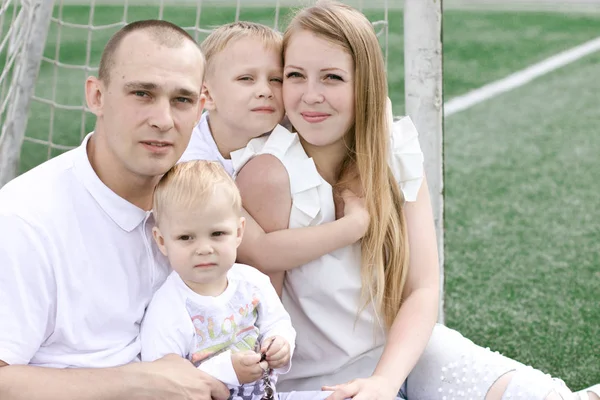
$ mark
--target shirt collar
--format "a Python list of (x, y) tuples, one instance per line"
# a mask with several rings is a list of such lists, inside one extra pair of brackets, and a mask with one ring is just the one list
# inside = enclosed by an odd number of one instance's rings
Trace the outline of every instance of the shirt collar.
[(134, 230), (140, 223), (144, 221), (148, 213), (140, 208), (121, 197), (114, 192), (102, 182), (92, 167), (87, 152), (87, 146), (89, 139), (93, 136), (93, 132), (87, 135), (80, 146), (75, 150), (74, 169), (76, 177), (84, 186), (94, 199), (111, 219), (125, 231), (130, 232)]

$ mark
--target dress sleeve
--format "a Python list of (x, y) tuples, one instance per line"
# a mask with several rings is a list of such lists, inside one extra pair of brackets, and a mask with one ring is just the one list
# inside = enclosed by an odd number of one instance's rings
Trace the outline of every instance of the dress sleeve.
[(406, 116), (397, 121), (393, 121), (393, 114), (390, 100), (388, 98), (387, 107), (388, 123), (391, 128), (390, 137), (390, 146), (389, 163), (395, 178), (398, 183), (406, 201), (411, 202), (416, 201), (417, 195), (423, 181), (424, 175), (424, 158), (419, 141), (418, 132), (410, 117)]

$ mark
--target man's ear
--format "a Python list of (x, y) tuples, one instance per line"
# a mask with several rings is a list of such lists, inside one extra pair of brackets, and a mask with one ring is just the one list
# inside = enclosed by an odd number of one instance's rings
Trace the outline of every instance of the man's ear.
[(204, 108), (205, 109), (209, 111), (212, 111), (216, 109), (211, 93), (210, 85), (207, 85), (204, 81), (202, 88), (202, 93), (205, 99)]
[(101, 80), (93, 76), (87, 78), (85, 86), (85, 94), (87, 106), (97, 117), (101, 117), (103, 114), (103, 103), (105, 91), (105, 85)]
[(244, 217), (240, 217), (236, 234), (237, 235), (236, 240), (237, 248), (241, 244), (243, 237), (245, 229), (245, 225), (246, 221)]
[(195, 124), (196, 126), (199, 122), (203, 113), (206, 101), (206, 97), (202, 92), (199, 99), (198, 109), (197, 111), (196, 124)]
[(167, 256), (167, 250), (165, 244), (164, 238), (160, 230), (156, 225), (152, 229), (153, 237), (159, 248), (159, 249), (163, 255)]

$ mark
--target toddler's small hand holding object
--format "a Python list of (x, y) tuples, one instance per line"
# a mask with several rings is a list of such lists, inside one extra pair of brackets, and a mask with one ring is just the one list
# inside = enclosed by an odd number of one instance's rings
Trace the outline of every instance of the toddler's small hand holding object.
[(266, 370), (268, 366), (267, 362), (261, 360), (261, 354), (249, 350), (241, 352), (232, 353), (232, 360), (233, 366), (240, 384), (244, 384), (254, 382), (261, 378), (263, 375), (264, 370)]
[(263, 359), (267, 361), (270, 368), (275, 369), (288, 365), (290, 358), (290, 345), (287, 340), (280, 336), (273, 336), (264, 340), (260, 351), (263, 355)]

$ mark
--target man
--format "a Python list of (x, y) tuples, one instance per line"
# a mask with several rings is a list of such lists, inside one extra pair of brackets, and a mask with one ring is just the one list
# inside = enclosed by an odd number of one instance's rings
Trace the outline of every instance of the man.
[(229, 394), (224, 385), (198, 370), (187, 360), (171, 355), (151, 363), (137, 363), (140, 351), (139, 328), (148, 302), (168, 273), (167, 264), (153, 244), (151, 233), (153, 222), (150, 212), (153, 189), (159, 178), (176, 163), (187, 146), (192, 130), (199, 119), (204, 102), (201, 92), (204, 69), (204, 59), (195, 41), (181, 28), (164, 21), (140, 21), (126, 26), (112, 37), (103, 52), (98, 78), (89, 77), (85, 86), (88, 106), (97, 117), (95, 131), (87, 136), (80, 147), (53, 159), (8, 183), (0, 192), (0, 400), (183, 399), (226, 399)]

